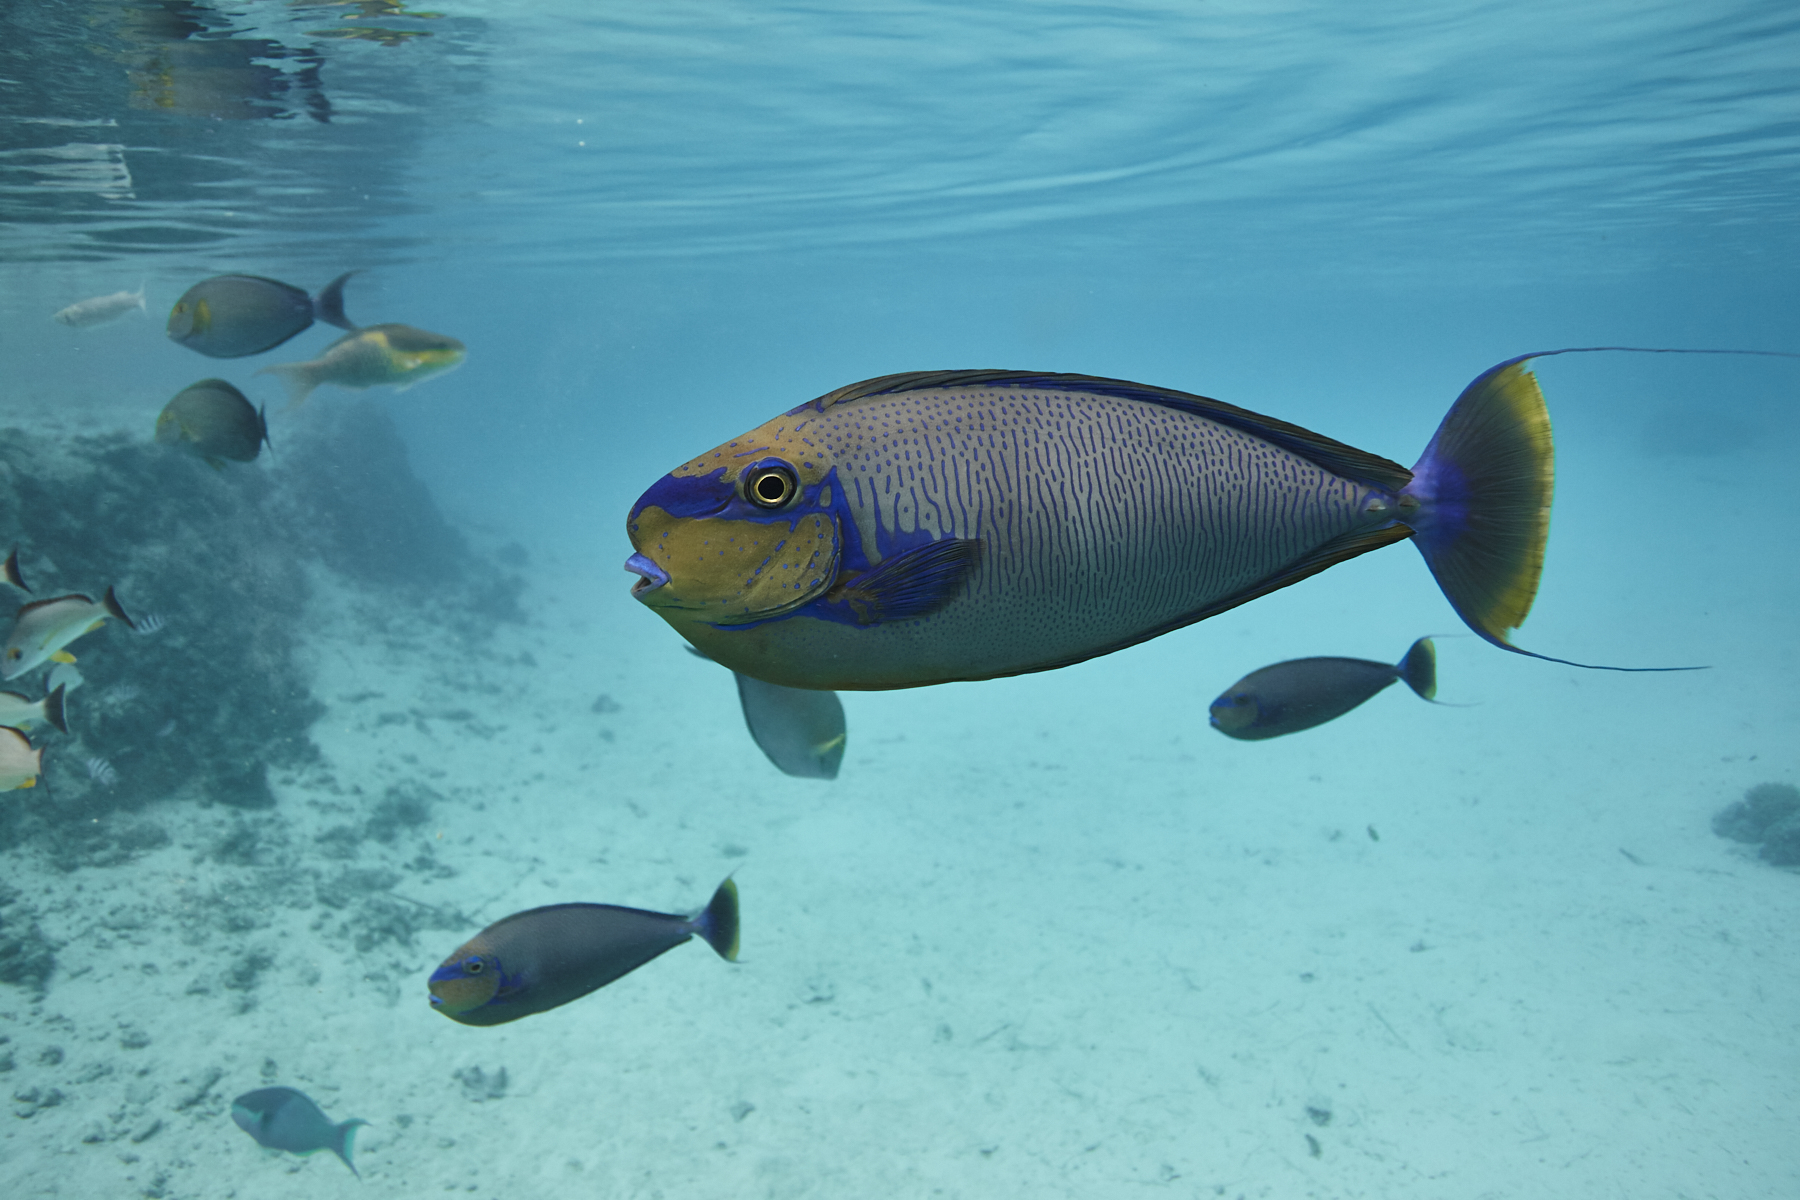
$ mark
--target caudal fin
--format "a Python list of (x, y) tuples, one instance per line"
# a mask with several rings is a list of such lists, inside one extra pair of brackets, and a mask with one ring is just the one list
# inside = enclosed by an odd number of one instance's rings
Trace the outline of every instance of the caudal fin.
[(1552, 435), (1547, 409), (1534, 375), (1516, 360), (1489, 370), (1468, 385), (1444, 419), (1413, 471), (1415, 479), (1403, 492), (1403, 517), (1433, 574), (1459, 616), (1483, 639), (1512, 651), (1507, 635), (1525, 620), (1539, 587), (1548, 532), (1554, 477)]
[(46, 720), (66, 736), (69, 732), (66, 717), (66, 685), (57, 685), (45, 698), (43, 708)]
[(102, 604), (105, 611), (110, 615), (134, 630), (138, 629), (137, 623), (126, 613), (118, 599), (114, 588), (109, 586), (103, 598)]
[(1513, 358), (1485, 372), (1463, 390), (1413, 470), (1414, 480), (1402, 492), (1401, 521), (1414, 531), (1414, 539), (1445, 595), (1465, 623), (1482, 638), (1509, 652), (1586, 669), (1651, 672), (1705, 669), (1697, 667), (1619, 667), (1581, 663), (1524, 650), (1511, 644), (1508, 636), (1527, 617), (1541, 580), (1554, 480), (1552, 435), (1547, 410), (1535, 377), (1526, 367), (1531, 358), (1573, 353), (1612, 352), (1756, 354), (1785, 357), (1800, 356), (1756, 351), (1656, 350), (1627, 347), (1587, 347), (1545, 351)]
[(733, 879), (728, 877), (719, 886), (697, 922), (701, 934), (720, 957), (730, 961), (737, 961), (739, 949), (739, 909), (737, 888)]
[(314, 300), (314, 310), (316, 319), (344, 329), (353, 331), (357, 328), (344, 314), (343, 288), (348, 279), (359, 272), (352, 270), (341, 275), (325, 286)]
[(356, 1130), (370, 1123), (362, 1119), (353, 1118), (337, 1124), (338, 1144), (331, 1148), (360, 1180), (360, 1173), (353, 1161), (353, 1146)]
[(1429, 637), (1423, 637), (1414, 642), (1397, 667), (1399, 678), (1424, 700), (1434, 700), (1436, 689), (1436, 661), (1435, 646)]
[(297, 363), (275, 364), (262, 368), (257, 374), (273, 374), (282, 379), (289, 393), (289, 408), (296, 408), (304, 403), (318, 384), (311, 363)]

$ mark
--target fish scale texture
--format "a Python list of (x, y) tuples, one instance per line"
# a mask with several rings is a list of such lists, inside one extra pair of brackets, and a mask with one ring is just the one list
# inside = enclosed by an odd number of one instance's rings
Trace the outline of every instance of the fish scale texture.
[(1368, 524), (1361, 511), (1370, 490), (1242, 431), (1172, 408), (1127, 399), (1051, 390), (954, 388), (875, 396), (778, 419), (741, 442), (801, 453), (813, 447), (835, 466), (865, 548), (913, 536), (981, 539), (985, 554), (963, 593), (930, 618), (858, 629), (800, 617), (786, 635), (822, 639), (860, 668), (854, 680), (830, 681), (829, 686), (868, 686), (891, 671), (915, 674), (922, 657), (940, 678), (973, 678), (1015, 672), (1020, 662), (1065, 662), (1123, 645), (1265, 579), (1329, 540)]

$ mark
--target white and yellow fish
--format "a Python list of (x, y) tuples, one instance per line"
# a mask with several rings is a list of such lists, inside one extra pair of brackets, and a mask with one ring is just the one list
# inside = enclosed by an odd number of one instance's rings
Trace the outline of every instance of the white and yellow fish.
[(65, 734), (69, 733), (65, 709), (65, 686), (57, 686), (41, 699), (34, 701), (21, 694), (8, 691), (0, 691), (0, 727), (28, 729), (37, 724), (47, 722)]
[(42, 771), (42, 750), (32, 747), (24, 734), (11, 727), (0, 727), (0, 791), (33, 787)]
[(145, 288), (141, 285), (135, 293), (121, 291), (113, 294), (93, 297), (68, 306), (53, 314), (53, 319), (72, 328), (86, 328), (112, 321), (134, 309), (145, 310)]
[(0, 658), (0, 679), (14, 679), (47, 661), (74, 662), (74, 658), (63, 651), (63, 647), (85, 634), (101, 627), (108, 617), (116, 618), (135, 630), (136, 625), (122, 608), (111, 586), (99, 603), (85, 595), (72, 594), (29, 603), (20, 608)]
[(287, 383), (292, 408), (301, 404), (318, 385), (328, 383), (354, 390), (389, 384), (402, 391), (430, 377), (458, 367), (466, 358), (466, 348), (460, 340), (400, 324), (386, 323), (359, 329), (337, 340), (313, 361), (270, 365), (257, 373), (278, 375)]

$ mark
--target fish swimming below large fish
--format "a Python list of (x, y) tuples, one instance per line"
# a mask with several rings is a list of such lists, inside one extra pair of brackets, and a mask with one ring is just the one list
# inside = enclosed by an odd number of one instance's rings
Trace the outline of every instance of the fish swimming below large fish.
[(460, 340), (400, 324), (381, 324), (357, 330), (333, 342), (317, 359), (305, 362), (270, 365), (258, 373), (274, 374), (284, 379), (290, 394), (290, 408), (302, 405), (314, 389), (325, 382), (353, 390), (391, 384), (401, 392), (426, 379), (458, 367), (466, 358), (466, 348)]
[(1261, 740), (1314, 728), (1349, 712), (1399, 680), (1424, 700), (1434, 700), (1436, 691), (1436, 651), (1429, 637), (1416, 640), (1398, 665), (1344, 657), (1317, 657), (1286, 661), (1258, 669), (1233, 684), (1210, 704), (1210, 725), (1219, 731), (1238, 740)]
[(1507, 640), (1529, 613), (1541, 575), (1554, 484), (1550, 420), (1530, 359), (1609, 348), (1579, 348), (1524, 354), (1483, 371), (1455, 401), (1417, 463), (1409, 468), (1288, 423), (1200, 396), (1116, 379), (1013, 371), (921, 371), (854, 383), (793, 409), (678, 467), (643, 493), (627, 517), (635, 595), (706, 656), (733, 671), (785, 687), (831, 690), (901, 688), (1049, 670), (1122, 649), (1231, 609), (1379, 547), (1412, 538), (1458, 616), (1490, 644), (1537, 658)]
[(145, 288), (141, 285), (136, 292), (120, 292), (90, 298), (70, 305), (53, 314), (53, 320), (74, 328), (88, 328), (112, 321), (133, 310), (146, 311)]
[(360, 1174), (352, 1159), (356, 1129), (369, 1123), (357, 1117), (334, 1124), (311, 1098), (296, 1089), (278, 1086), (257, 1089), (240, 1095), (232, 1102), (231, 1113), (234, 1122), (262, 1146), (303, 1156), (329, 1149), (360, 1179)]
[(722, 959), (736, 961), (739, 942), (739, 908), (736, 884), (729, 878), (719, 885), (705, 909), (690, 915), (668, 914), (601, 904), (574, 903), (543, 907), (513, 914), (481, 931), (447, 958), (430, 976), (428, 986), (432, 1008), (461, 1023), (481, 1026), (501, 1024), (567, 1004), (619, 978), (699, 934)]
[[(847, 745), (847, 724), (842, 704), (835, 692), (784, 687), (733, 672), (746, 727), (754, 742), (773, 766), (791, 777), (835, 780)], [(705, 657), (689, 646), (695, 656)]]
[(99, 629), (108, 618), (115, 618), (135, 629), (135, 624), (119, 603), (113, 588), (109, 587), (101, 601), (97, 602), (83, 594), (72, 594), (28, 603), (19, 609), (0, 656), (0, 679), (12, 680), (47, 661), (74, 662), (63, 648), (86, 633)]
[(310, 327), (316, 319), (351, 331), (356, 328), (344, 314), (342, 288), (355, 271), (338, 276), (314, 297), (287, 283), (259, 276), (232, 274), (211, 277), (190, 287), (171, 309), (166, 329), (169, 339), (212, 358), (245, 357), (270, 350)]
[(263, 444), (270, 444), (265, 412), (253, 406), (240, 390), (225, 380), (213, 378), (194, 383), (173, 397), (159, 415), (155, 425), (156, 443), (185, 447), (216, 469), (224, 469), (224, 461), (253, 462), (259, 455)]

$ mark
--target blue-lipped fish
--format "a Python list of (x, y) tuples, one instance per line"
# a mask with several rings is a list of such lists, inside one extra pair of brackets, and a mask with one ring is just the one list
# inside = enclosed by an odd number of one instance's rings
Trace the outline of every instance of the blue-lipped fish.
[(1553, 485), (1551, 423), (1529, 360), (1564, 350), (1515, 357), (1481, 373), (1459, 396), (1413, 469), (1290, 424), (1197, 395), (1113, 379), (1006, 371), (925, 372), (888, 376), (845, 387), (795, 408), (675, 469), (643, 494), (628, 516), (634, 594), (709, 658), (739, 673), (795, 689), (889, 689), (1053, 669), (1133, 645), (1253, 600), (1353, 557), (1410, 537), (1460, 617), (1489, 643), (1520, 653), (1507, 639), (1531, 609), (1542, 567)]
[(158, 416), (155, 427), (156, 443), (181, 446), (193, 452), (216, 469), (222, 469), (226, 460), (249, 462), (256, 460), (264, 443), (269, 443), (265, 412), (253, 406), (240, 390), (225, 380), (213, 378), (193, 383), (173, 397)]
[(31, 602), (20, 608), (0, 656), (0, 680), (16, 678), (47, 661), (68, 662), (76, 661), (63, 648), (86, 633), (99, 629), (110, 616), (135, 629), (135, 624), (119, 603), (113, 588), (109, 587), (101, 601), (97, 602), (85, 595), (73, 594)]
[(0, 726), (0, 791), (34, 787), (42, 771), (42, 749), (32, 747), (26, 735), (16, 728)]
[(27, 731), (38, 723), (48, 723), (66, 735), (69, 731), (66, 718), (66, 689), (62, 686), (56, 686), (45, 696), (35, 701), (19, 693), (0, 690), (0, 725)]
[(1305, 730), (1343, 716), (1400, 679), (1424, 700), (1433, 700), (1436, 692), (1436, 653), (1429, 637), (1416, 640), (1398, 665), (1344, 657), (1316, 657), (1286, 661), (1258, 669), (1235, 683), (1210, 704), (1210, 724), (1222, 733), (1240, 740), (1261, 740)]
[(352, 1158), (355, 1131), (369, 1122), (359, 1118), (333, 1123), (315, 1102), (297, 1089), (277, 1086), (261, 1088), (240, 1095), (231, 1103), (232, 1120), (262, 1146), (303, 1156), (325, 1149), (334, 1153), (360, 1178)]
[(270, 350), (307, 329), (317, 320), (349, 330), (356, 328), (344, 315), (342, 289), (354, 271), (339, 276), (321, 290), (316, 299), (297, 287), (261, 276), (230, 274), (211, 277), (189, 288), (173, 306), (167, 324), (167, 337), (210, 358), (245, 357)]
[(31, 590), (25, 582), (19, 564), (17, 547), (14, 546), (0, 568), (0, 575), (6, 583), (29, 594)]
[(432, 1008), (461, 1023), (482, 1026), (501, 1024), (567, 1004), (615, 980), (699, 934), (724, 960), (736, 961), (739, 941), (739, 911), (736, 885), (729, 877), (720, 885), (705, 908), (691, 915), (669, 914), (601, 904), (575, 903), (542, 907), (514, 914), (484, 929), (449, 956), (430, 976), (428, 987)]
[(381, 324), (357, 330), (337, 340), (313, 361), (272, 365), (258, 373), (272, 373), (284, 379), (290, 394), (291, 406), (300, 406), (317, 386), (327, 383), (352, 390), (392, 384), (401, 392), (426, 379), (455, 368), (465, 360), (467, 350), (460, 340), (400, 324)]
[(74, 328), (86, 328), (109, 322), (133, 310), (146, 311), (144, 285), (135, 292), (120, 292), (90, 298), (70, 305), (53, 314), (53, 320)]

